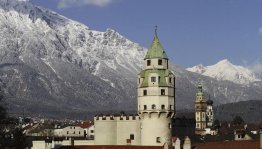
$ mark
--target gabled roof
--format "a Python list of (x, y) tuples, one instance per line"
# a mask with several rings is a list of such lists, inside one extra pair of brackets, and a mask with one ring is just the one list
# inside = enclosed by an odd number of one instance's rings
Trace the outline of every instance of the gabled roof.
[(150, 46), (144, 59), (150, 59), (155, 58), (168, 59), (168, 58), (162, 46), (156, 33), (155, 34), (154, 38)]
[(83, 122), (82, 122), (76, 125), (77, 126), (78, 126), (84, 129), (87, 128), (88, 128), (94, 125), (94, 122), (92, 121), (85, 121)]

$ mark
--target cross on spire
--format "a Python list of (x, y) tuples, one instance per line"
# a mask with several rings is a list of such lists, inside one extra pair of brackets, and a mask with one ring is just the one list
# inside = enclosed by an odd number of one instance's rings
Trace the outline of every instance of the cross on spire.
[(157, 27), (159, 26), (155, 25), (155, 35), (157, 35)]

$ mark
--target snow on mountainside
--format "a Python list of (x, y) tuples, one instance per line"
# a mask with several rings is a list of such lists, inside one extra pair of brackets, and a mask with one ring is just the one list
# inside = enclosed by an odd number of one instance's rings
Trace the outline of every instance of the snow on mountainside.
[(231, 81), (235, 83), (244, 84), (248, 84), (252, 82), (258, 81), (262, 81), (257, 78), (256, 79), (255, 73), (254, 73), (250, 70), (249, 69), (242, 66), (237, 66), (232, 64), (229, 60), (225, 59), (220, 61), (217, 64), (209, 66), (198, 65), (191, 68), (187, 68), (188, 71), (194, 72), (207, 76), (214, 78), (218, 80), (226, 80)]
[[(115, 109), (121, 107), (129, 109), (135, 107), (133, 100), (136, 94), (134, 89), (136, 84), (130, 83), (137, 81), (134, 77), (141, 68), (142, 62), (141, 60), (147, 50), (125, 38), (112, 29), (108, 29), (104, 32), (95, 31), (82, 24), (66, 18), (52, 11), (33, 5), (30, 1), (12, 0), (0, 0), (0, 63), (0, 84), (3, 89), (13, 104), (21, 108), (20, 101), (27, 100), (32, 100), (31, 104), (39, 104), (35, 101), (39, 100), (44, 106), (56, 106), (63, 101), (61, 107), (73, 106), (77, 111), (86, 108), (98, 105), (105, 110), (110, 109), (112, 104), (116, 104)], [(19, 100), (13, 100), (16, 98), (22, 98)], [(13, 85), (18, 83), (18, 86)]]
[[(19, 114), (22, 111), (31, 116), (38, 116), (80, 118), (92, 117), (97, 111), (120, 110), (136, 110), (137, 95), (136, 88), (137, 73), (141, 70), (146, 49), (131, 41), (121, 35), (112, 29), (107, 29), (105, 32), (95, 31), (82, 24), (64, 17), (50, 10), (33, 5), (29, 0), (0, 0), (0, 90), (4, 93), (8, 103), (10, 112)], [(226, 81), (218, 81), (212, 78), (193, 73), (170, 63), (170, 67), (174, 72), (176, 76), (176, 109), (193, 109), (196, 87), (199, 79), (203, 80), (203, 84), (205, 92), (211, 95), (216, 104), (249, 100), (249, 99), (258, 100), (262, 95), (262, 83), (258, 82), (252, 84), (248, 87)], [(154, 38), (149, 35), (148, 38)]]

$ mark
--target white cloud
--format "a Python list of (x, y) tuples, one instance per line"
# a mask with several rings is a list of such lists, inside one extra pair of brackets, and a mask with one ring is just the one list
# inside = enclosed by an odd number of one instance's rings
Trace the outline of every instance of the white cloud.
[(113, 2), (113, 0), (59, 0), (58, 4), (58, 8), (60, 9), (72, 7), (77, 7), (87, 5), (91, 5), (95, 6), (102, 7), (106, 6)]

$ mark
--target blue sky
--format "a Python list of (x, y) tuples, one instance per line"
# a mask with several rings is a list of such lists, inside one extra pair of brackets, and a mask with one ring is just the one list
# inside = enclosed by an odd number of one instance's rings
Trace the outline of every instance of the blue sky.
[(85, 24), (92, 29), (100, 31), (104, 31), (108, 28), (112, 28), (129, 39), (145, 47), (149, 46), (153, 38), (154, 30), (154, 26), (158, 25), (158, 34), (163, 46), (168, 54), (170, 60), (183, 67), (189, 67), (200, 63), (206, 65), (214, 64), (220, 60), (227, 58), (234, 64), (243, 65), (253, 65), (262, 62), (262, 0), (167, 0), (163, 1), (157, 0), (33, 0), (33, 3), (53, 10), (69, 18)]

